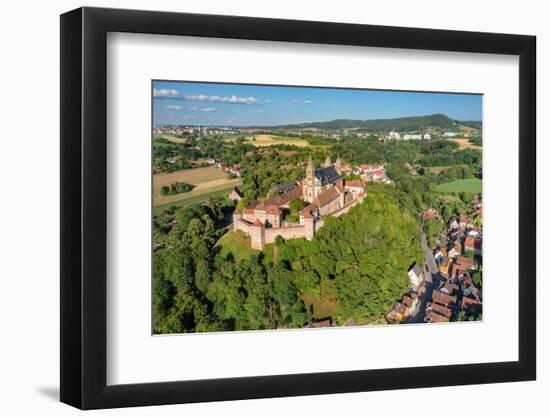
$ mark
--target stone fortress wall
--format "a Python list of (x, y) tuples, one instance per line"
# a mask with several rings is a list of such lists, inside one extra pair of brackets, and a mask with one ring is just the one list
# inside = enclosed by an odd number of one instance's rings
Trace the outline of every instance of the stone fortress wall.
[[(235, 211), (233, 215), (233, 227), (235, 231), (239, 230), (243, 232), (251, 238), (251, 246), (253, 249), (262, 250), (266, 244), (274, 242), (278, 235), (285, 239), (304, 238), (308, 240), (312, 240), (315, 233), (324, 225), (324, 221), (320, 219), (315, 220), (306, 218), (304, 225), (294, 225), (282, 227), (267, 227), (263, 224), (251, 223), (243, 219), (241, 212)], [(338, 217), (348, 212), (353, 207), (363, 201), (363, 199), (356, 199), (338, 211), (332, 214), (333, 217)]]
[(251, 247), (254, 249), (263, 250), (265, 244), (273, 243), (278, 235), (285, 239), (304, 238), (311, 241), (316, 231), (325, 223), (320, 220), (306, 219), (305, 225), (295, 225), (283, 227), (265, 227), (265, 225), (260, 223), (250, 223), (242, 218), (242, 214), (236, 210), (233, 215), (233, 227), (235, 231), (239, 230), (243, 232), (251, 238)]

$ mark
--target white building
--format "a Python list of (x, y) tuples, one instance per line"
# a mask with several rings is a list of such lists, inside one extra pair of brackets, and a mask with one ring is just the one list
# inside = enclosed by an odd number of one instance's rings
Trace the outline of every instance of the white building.
[(412, 285), (416, 290), (424, 279), (424, 274), (421, 268), (415, 263), (408, 271), (408, 275)]
[(399, 140), (401, 137), (401, 135), (393, 129), (390, 133), (389, 131), (389, 139), (394, 139)]
[(423, 136), (423, 139), (428, 140), (432, 139), (431, 138), (431, 135), (429, 133), (425, 133)]
[(449, 137), (450, 138), (454, 137), (458, 135), (458, 133), (452, 132), (444, 132), (443, 136), (445, 137)]
[(403, 136), (403, 140), (418, 140), (422, 139), (422, 135), (420, 134), (404, 134)]

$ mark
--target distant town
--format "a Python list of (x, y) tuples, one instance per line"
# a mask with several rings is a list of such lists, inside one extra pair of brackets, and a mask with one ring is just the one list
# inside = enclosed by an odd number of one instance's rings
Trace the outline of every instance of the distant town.
[[(173, 333), (215, 331), (475, 321), (482, 319), (482, 122), (457, 120), (440, 113), (435, 115), (365, 120), (346, 119), (265, 126), (154, 123), (153, 128), (153, 263), (154, 333)], [(230, 100), (216, 96), (216, 103)]]

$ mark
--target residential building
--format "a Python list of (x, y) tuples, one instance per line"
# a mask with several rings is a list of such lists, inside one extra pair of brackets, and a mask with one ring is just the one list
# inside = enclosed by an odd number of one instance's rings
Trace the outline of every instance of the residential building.
[(228, 199), (234, 203), (232, 204), (236, 204), (240, 201), (243, 196), (242, 192), (236, 187), (235, 186), (228, 196)]
[(424, 271), (415, 262), (410, 268), (407, 272), (412, 286), (413, 286), (416, 290), (424, 279)]

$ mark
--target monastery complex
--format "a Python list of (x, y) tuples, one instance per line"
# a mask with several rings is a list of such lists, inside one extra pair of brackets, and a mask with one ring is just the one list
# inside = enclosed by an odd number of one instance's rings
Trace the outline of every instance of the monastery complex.
[[(342, 164), (339, 156), (333, 165), (328, 155), (326, 160), (322, 167), (316, 170), (310, 157), (307, 165), (305, 178), (292, 183), (284, 184), (284, 192), (262, 201), (257, 201), (241, 211), (236, 209), (233, 215), (234, 230), (241, 230), (251, 238), (251, 248), (262, 250), (266, 244), (274, 242), (278, 235), (285, 239), (300, 238), (312, 239), (318, 229), (324, 225), (323, 217), (331, 215), (337, 217), (349, 211), (349, 209), (363, 201), (367, 193), (364, 182), (358, 179), (350, 180), (344, 180), (342, 174)], [(289, 203), (299, 198), (307, 204), (299, 213), (299, 222), (290, 222), (284, 219), (285, 214), (289, 212)]]

